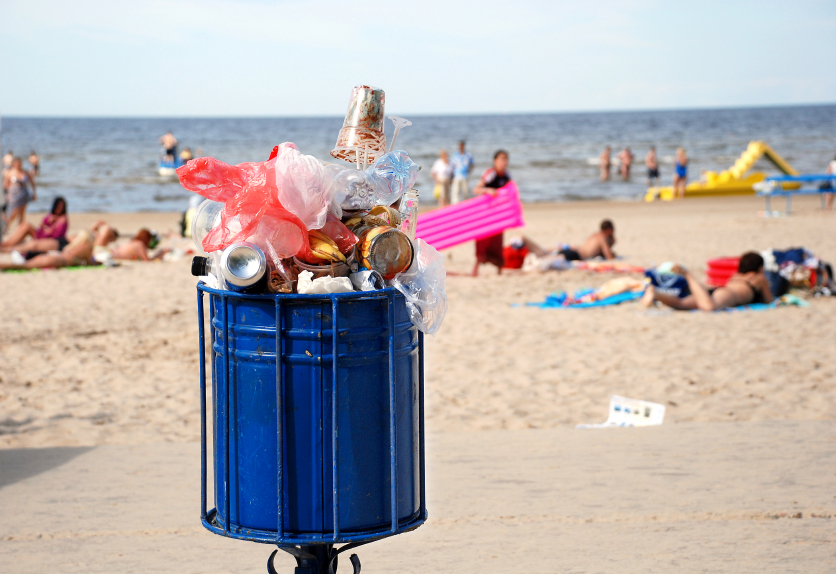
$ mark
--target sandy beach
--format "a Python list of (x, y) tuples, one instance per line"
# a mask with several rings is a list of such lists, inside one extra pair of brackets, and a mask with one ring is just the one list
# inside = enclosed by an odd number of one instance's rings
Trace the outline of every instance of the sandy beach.
[[(477, 279), (467, 276), (474, 260), (472, 243), (447, 252), (449, 310), (442, 331), (426, 340), (426, 384), (430, 521), (415, 533), (372, 545), (363, 552), (364, 572), (481, 570), (485, 572), (534, 571), (628, 571), (828, 572), (836, 551), (834, 477), (825, 468), (831, 459), (836, 408), (836, 299), (814, 299), (806, 308), (788, 307), (759, 312), (693, 313), (643, 309), (636, 303), (591, 310), (544, 309), (520, 306), (554, 292), (601, 285), (614, 275), (575, 270), (542, 274), (502, 273), (485, 266)], [(0, 554), (20, 572), (38, 572), (43, 564), (71, 573), (150, 568), (162, 572), (262, 572), (267, 547), (221, 540), (201, 529), (196, 508), (199, 426), (196, 291), (187, 256), (178, 261), (0, 275), (3, 304), (0, 334), (0, 460), (0, 500), (18, 516), (1, 534)], [(758, 198), (728, 198), (667, 203), (590, 202), (526, 205), (526, 228), (506, 232), (506, 239), (521, 232), (544, 244), (580, 242), (607, 216), (616, 222), (617, 252), (635, 266), (678, 260), (702, 276), (707, 258), (769, 248), (806, 247), (825, 260), (836, 261), (835, 215), (819, 211), (817, 199), (795, 199), (793, 216), (763, 219)], [(574, 424), (604, 421), (611, 393), (663, 403), (668, 413), (661, 429), (590, 431), (574, 430)], [(102, 216), (128, 234), (142, 226), (176, 230), (177, 213), (72, 214), (72, 229), (80, 229)], [(77, 523), (43, 521), (43, 515), (71, 516), (78, 512), (86, 517)], [(635, 569), (625, 569), (615, 556), (629, 556)], [(473, 560), (456, 549), (472, 544)], [(124, 499), (123, 487), (137, 495)]]
[[(685, 313), (656, 309), (643, 312), (635, 302), (605, 309), (577, 310), (526, 308), (513, 305), (542, 300), (549, 292), (599, 286), (613, 275), (574, 270), (541, 274), (503, 273), (484, 267), (478, 280), (466, 276), (474, 261), (472, 243), (447, 251), (449, 310), (442, 331), (427, 339), (427, 425), (433, 432), (558, 427), (603, 420), (611, 393), (667, 404), (669, 424), (681, 421), (833, 420), (836, 412), (836, 363), (832, 343), (836, 338), (836, 299), (815, 299), (809, 307), (738, 313)], [(0, 446), (9, 448), (198, 440), (196, 291), (187, 256), (176, 262), (124, 264), (120, 267), (0, 274), (4, 305), (0, 343), (3, 365), (0, 388)], [(769, 248), (806, 247), (825, 260), (836, 261), (835, 216), (819, 211), (817, 199), (795, 200), (793, 216), (767, 219), (757, 216), (763, 202), (756, 198), (730, 198), (654, 204), (607, 202), (526, 205), (526, 228), (507, 232), (506, 237), (522, 232), (543, 244), (581, 241), (606, 216), (616, 221), (617, 251), (630, 264), (647, 265), (676, 260), (701, 274), (707, 258)], [(70, 222), (76, 230), (102, 216), (128, 234), (145, 225), (162, 231), (176, 228), (177, 213), (140, 213), (132, 214), (74, 214)]]

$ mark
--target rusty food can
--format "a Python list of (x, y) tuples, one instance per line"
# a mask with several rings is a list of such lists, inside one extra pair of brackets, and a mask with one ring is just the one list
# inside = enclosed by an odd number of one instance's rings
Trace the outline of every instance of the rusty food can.
[(357, 245), (357, 256), (359, 264), (363, 268), (376, 271), (386, 280), (392, 279), (398, 274), (408, 269), (412, 263), (414, 256), (414, 251), (412, 243), (405, 233), (399, 230), (388, 226), (377, 226), (364, 229)]

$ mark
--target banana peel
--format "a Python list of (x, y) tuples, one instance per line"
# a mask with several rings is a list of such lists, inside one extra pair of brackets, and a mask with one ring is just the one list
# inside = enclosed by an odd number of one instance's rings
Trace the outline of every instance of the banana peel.
[(308, 234), (311, 252), (314, 257), (319, 260), (333, 263), (346, 261), (345, 257), (340, 251), (336, 243), (328, 236), (317, 230), (309, 230)]

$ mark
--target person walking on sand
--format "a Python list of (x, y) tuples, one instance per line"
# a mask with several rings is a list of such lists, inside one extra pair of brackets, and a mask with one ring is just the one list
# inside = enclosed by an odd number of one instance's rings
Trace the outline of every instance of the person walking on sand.
[(450, 201), (450, 191), (453, 169), (448, 160), (448, 154), (446, 150), (441, 150), (438, 158), (434, 163), (431, 169), (431, 174), (435, 182), (435, 194), (438, 200), (439, 207), (444, 207), (448, 205)]
[[(509, 154), (503, 150), (498, 150), (494, 155), (493, 166), (484, 173), (473, 191), (474, 195), (481, 195), (486, 193), (495, 196), (498, 189), (503, 187), (513, 180), (507, 170)], [(475, 278), (478, 274), (479, 265), (486, 263), (490, 263), (496, 266), (500, 275), (504, 266), (503, 245), (503, 231), (476, 241), (476, 262), (472, 272)]]
[(599, 160), (600, 180), (605, 181), (609, 180), (612, 161), (611, 160), (611, 146), (606, 146), (603, 152), (599, 155)]
[[(37, 194), (35, 182), (31, 173), (22, 169), (22, 161), (19, 157), (15, 157), (12, 162), (11, 168), (4, 174), (3, 183), (3, 187), (7, 189), (8, 201), (7, 209), (8, 213), (7, 223), (10, 227), (16, 218), (21, 225), (25, 220), (25, 216), (26, 208), (29, 202), (37, 200)], [(32, 191), (30, 195), (29, 188), (31, 185)]]
[(169, 131), (159, 138), (159, 141), (165, 150), (166, 160), (174, 162), (176, 155), (176, 149), (178, 141), (173, 135), (171, 131)]
[(647, 168), (647, 184), (649, 188), (657, 185), (659, 177), (658, 160), (655, 146), (651, 146), (645, 158), (645, 164)]
[(673, 190), (675, 198), (684, 198), (686, 189), (688, 158), (685, 151), (681, 146), (676, 150), (675, 171), (673, 181)]
[(618, 155), (618, 159), (620, 160), (620, 174), (623, 181), (627, 181), (630, 176), (630, 170), (631, 166), (634, 156), (631, 151), (629, 147), (625, 147)]
[(465, 150), (466, 142), (462, 139), (458, 144), (458, 152), (452, 157), (453, 175), (453, 179), (451, 187), (451, 203), (455, 204), (467, 198), (469, 192), (468, 181), (469, 176), (474, 164), (473, 156)]

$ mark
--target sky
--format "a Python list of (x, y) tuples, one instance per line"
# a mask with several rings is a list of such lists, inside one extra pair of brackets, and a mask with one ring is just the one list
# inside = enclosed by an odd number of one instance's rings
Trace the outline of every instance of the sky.
[(385, 89), (388, 113), (428, 115), (698, 108), (836, 103), (836, 1), (678, 2), (627, 0), (621, 2), (504, 0), (399, 2), (395, 0), (334, 1), (202, 0), (170, 1), (0, 0), (0, 53), (4, 62), (0, 91), (0, 114), (16, 116), (126, 116), (131, 117), (342, 116), (353, 85), (368, 84)]

